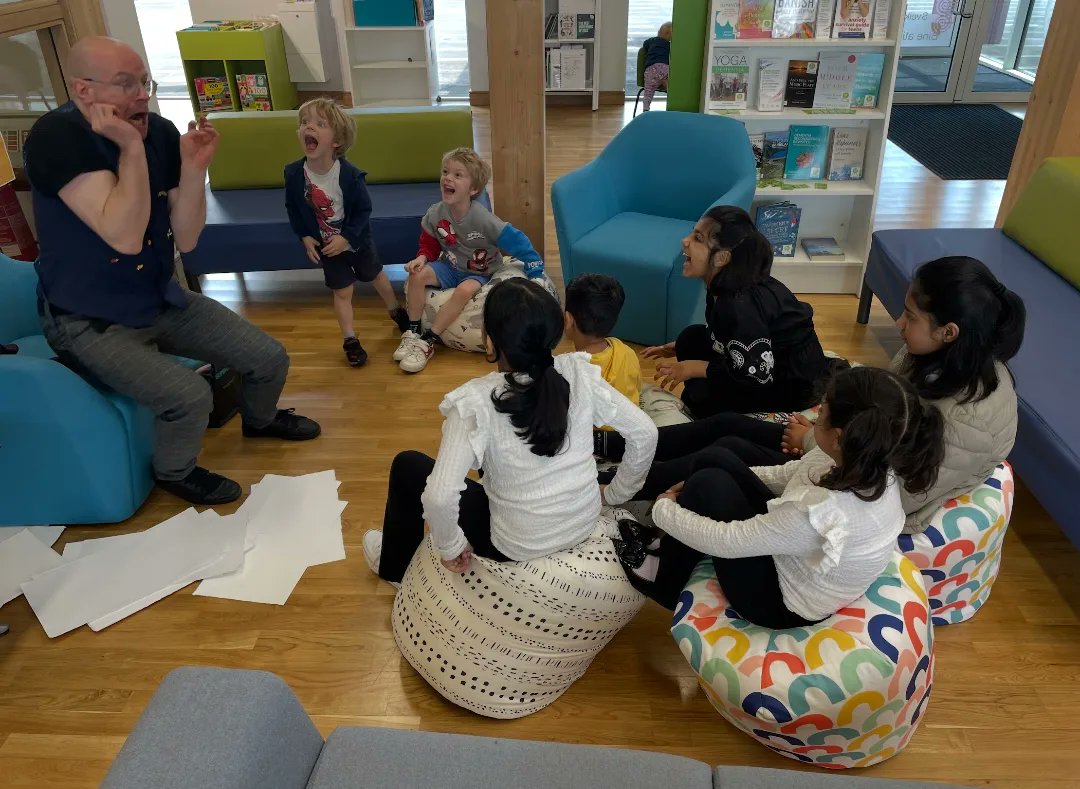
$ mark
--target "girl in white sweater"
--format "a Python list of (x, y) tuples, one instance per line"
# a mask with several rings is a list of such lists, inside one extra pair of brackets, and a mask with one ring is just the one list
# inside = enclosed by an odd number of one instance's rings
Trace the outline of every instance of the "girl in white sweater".
[[(426, 521), (446, 568), (464, 573), (473, 554), (499, 561), (527, 561), (575, 546), (593, 533), (602, 503), (624, 503), (638, 490), (652, 461), (658, 429), (640, 409), (607, 383), (587, 353), (551, 355), (561, 337), (564, 321), (560, 305), (542, 287), (523, 278), (513, 278), (493, 286), (484, 305), (484, 326), (487, 357), (500, 370), (464, 384), (447, 395), (439, 408), (445, 418), (437, 460), (417, 452), (400, 452), (391, 467), (383, 530), (364, 534), (364, 552), (372, 571), (391, 583), (398, 583), (424, 537)], [(610, 424), (627, 436), (627, 455), (618, 473), (603, 492), (598, 484), (593, 456), (593, 427)], [(471, 469), (483, 469), (482, 485), (465, 478)]]
[(703, 556), (712, 556), (717, 578), (731, 606), (742, 618), (761, 626), (778, 629), (803, 626), (820, 621), (862, 596), (887, 565), (905, 521), (898, 476), (909, 491), (925, 490), (933, 484), (942, 455), (942, 418), (936, 408), (923, 405), (911, 384), (893, 373), (873, 368), (854, 368), (838, 374), (829, 386), (815, 430), (818, 446), (799, 460), (780, 466), (750, 467), (725, 447), (701, 455), (688, 479), (661, 496), (653, 510), (653, 520), (667, 534), (646, 546), (647, 536), (634, 537), (627, 530), (615, 546), (632, 582), (656, 601), (673, 610), (693, 570)]

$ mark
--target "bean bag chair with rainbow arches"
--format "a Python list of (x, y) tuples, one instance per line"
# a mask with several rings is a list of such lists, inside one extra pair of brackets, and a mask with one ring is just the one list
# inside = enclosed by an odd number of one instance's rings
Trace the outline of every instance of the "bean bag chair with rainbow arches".
[(708, 558), (698, 565), (679, 601), (670, 631), (715, 709), (737, 728), (783, 756), (827, 769), (865, 767), (885, 760), (905, 749), (925, 713), (933, 681), (934, 663), (933, 631), (922, 577), (914, 564), (898, 552), (864, 596), (817, 625), (776, 631), (750, 624), (729, 607)]
[(999, 465), (989, 479), (970, 493), (946, 502), (923, 533), (899, 536), (899, 548), (920, 570), (928, 591), (933, 625), (958, 623), (971, 618), (986, 601), (1000, 570), (1002, 548), (1013, 508), (1014, 480), (1011, 466), (1007, 462)]

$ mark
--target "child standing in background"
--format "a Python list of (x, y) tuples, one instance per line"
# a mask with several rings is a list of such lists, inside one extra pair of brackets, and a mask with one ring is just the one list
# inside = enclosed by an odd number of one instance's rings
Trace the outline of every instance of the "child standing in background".
[(659, 29), (657, 36), (648, 39), (642, 44), (645, 51), (645, 61), (643, 107), (645, 112), (649, 111), (654, 94), (657, 89), (667, 90), (669, 70), (670, 47), (672, 35), (672, 26), (670, 22), (665, 22)]
[(636, 405), (640, 402), (641, 386), (640, 364), (634, 351), (619, 340), (610, 336), (625, 300), (625, 293), (620, 283), (612, 277), (596, 274), (584, 274), (573, 278), (566, 288), (566, 304), (564, 322), (565, 335), (573, 344), (576, 352), (591, 353), (591, 362), (601, 368), (601, 375), (611, 386)]
[(310, 261), (323, 269), (325, 284), (333, 293), (333, 308), (343, 336), (343, 349), (349, 364), (354, 367), (364, 365), (368, 355), (355, 336), (352, 299), (355, 281), (371, 282), (400, 330), (407, 329), (408, 320), (376, 255), (370, 225), (372, 204), (364, 179), (365, 173), (343, 158), (356, 137), (354, 124), (330, 98), (317, 98), (304, 103), (299, 110), (298, 138), (305, 156), (284, 169), (286, 207), (292, 229), (300, 238)]

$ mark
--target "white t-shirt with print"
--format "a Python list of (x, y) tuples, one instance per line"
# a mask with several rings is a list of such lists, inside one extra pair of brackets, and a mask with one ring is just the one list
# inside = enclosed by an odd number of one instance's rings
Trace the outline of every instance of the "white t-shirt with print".
[(305, 182), (305, 199), (314, 212), (324, 243), (340, 233), (344, 217), (343, 197), (340, 185), (340, 160), (336, 159), (327, 174), (319, 174), (310, 169), (306, 161), (304, 166)]

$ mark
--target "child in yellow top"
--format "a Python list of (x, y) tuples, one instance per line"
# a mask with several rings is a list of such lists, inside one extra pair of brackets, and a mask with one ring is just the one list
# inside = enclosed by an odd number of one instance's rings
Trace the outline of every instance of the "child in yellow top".
[(639, 361), (634, 351), (619, 340), (608, 336), (615, 324), (625, 300), (625, 293), (619, 282), (612, 277), (596, 274), (584, 274), (573, 278), (566, 288), (564, 328), (576, 351), (590, 353), (592, 362), (601, 368), (603, 378), (635, 405), (640, 405), (641, 374)]

